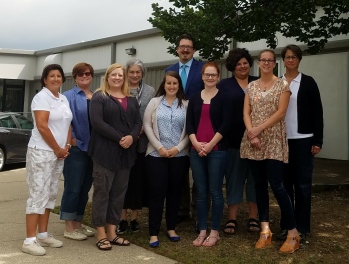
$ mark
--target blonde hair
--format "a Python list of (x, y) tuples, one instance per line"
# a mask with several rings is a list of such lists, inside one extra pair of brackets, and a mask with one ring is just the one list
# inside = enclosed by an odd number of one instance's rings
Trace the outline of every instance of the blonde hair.
[(101, 91), (104, 95), (106, 95), (110, 89), (108, 81), (109, 74), (116, 69), (120, 68), (123, 71), (124, 81), (123, 85), (121, 89), (122, 93), (126, 96), (131, 96), (129, 87), (128, 83), (126, 79), (126, 71), (123, 65), (116, 63), (111, 65), (110, 65), (106, 71), (103, 79), (101, 87), (97, 89), (97, 91)]

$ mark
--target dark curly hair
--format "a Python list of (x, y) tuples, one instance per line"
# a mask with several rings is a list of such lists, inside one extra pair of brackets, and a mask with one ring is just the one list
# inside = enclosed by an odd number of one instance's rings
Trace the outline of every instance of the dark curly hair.
[(229, 51), (228, 57), (226, 59), (225, 65), (227, 70), (233, 72), (235, 71), (235, 68), (240, 59), (245, 58), (248, 62), (251, 68), (253, 64), (253, 59), (248, 50), (244, 48), (236, 48), (234, 49)]

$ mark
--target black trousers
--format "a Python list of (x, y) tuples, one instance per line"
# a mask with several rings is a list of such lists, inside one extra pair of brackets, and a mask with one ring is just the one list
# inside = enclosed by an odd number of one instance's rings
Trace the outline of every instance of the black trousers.
[[(313, 161), (314, 157), (311, 152), (312, 144), (312, 137), (308, 138), (298, 139), (288, 139), (289, 151), (289, 163), (285, 164), (284, 181), (284, 185), (292, 202), (298, 231), (305, 234), (310, 232), (311, 204), (312, 183)], [(285, 221), (282, 217), (280, 225), (282, 229), (285, 229)]]
[(278, 203), (281, 213), (281, 217), (284, 222), (284, 229), (290, 230), (296, 227), (296, 222), (293, 210), (291, 201), (285, 188), (283, 182), (283, 168), (284, 164), (282, 161), (267, 159), (258, 161), (254, 160), (248, 160), (252, 171), (255, 182), (256, 198), (260, 222), (269, 222), (269, 204), (268, 181)]
[(189, 157), (187, 156), (170, 158), (155, 157), (148, 155), (146, 158), (146, 162), (149, 191), (149, 236), (156, 236), (159, 234), (161, 223), (165, 198), (166, 200), (166, 220), (167, 230), (174, 230), (176, 226), (178, 211), (179, 211), (180, 193), (183, 183), (189, 168)]

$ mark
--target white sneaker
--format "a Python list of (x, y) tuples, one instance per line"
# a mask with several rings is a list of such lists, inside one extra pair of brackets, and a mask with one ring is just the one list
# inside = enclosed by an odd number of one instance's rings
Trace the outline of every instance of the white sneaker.
[(85, 235), (85, 236), (89, 237), (93, 237), (95, 234), (95, 232), (89, 229), (85, 226), (84, 226), (79, 229), (77, 229), (78, 232)]
[(59, 248), (63, 246), (63, 242), (54, 238), (52, 235), (53, 234), (48, 234), (47, 238), (41, 239), (37, 237), (37, 241), (39, 242), (42, 247), (46, 247)]
[(22, 252), (27, 253), (31, 255), (38, 256), (42, 256), (46, 254), (46, 251), (35, 239), (32, 243), (28, 244), (23, 243), (22, 248), (21, 247)]
[(76, 229), (72, 232), (69, 232), (65, 231), (64, 233), (64, 237), (69, 239), (81, 241), (82, 240), (86, 240), (87, 238), (87, 236), (79, 232), (78, 229)]

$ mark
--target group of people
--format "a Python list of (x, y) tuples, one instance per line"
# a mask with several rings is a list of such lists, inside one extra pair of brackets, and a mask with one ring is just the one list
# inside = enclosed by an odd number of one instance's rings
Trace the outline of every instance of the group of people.
[[(261, 232), (255, 247), (259, 249), (268, 247), (273, 239), (269, 224), (269, 205), (268, 182), (280, 207), (281, 217), (279, 238), (286, 240), (279, 251), (286, 253), (294, 252), (310, 230), (311, 188), (313, 157), (321, 150), (323, 134), (322, 106), (319, 91), (314, 79), (297, 71), (303, 54), (297, 45), (287, 45), (281, 53), (287, 72), (281, 77), (274, 76), (276, 57), (274, 51), (269, 49), (261, 51), (258, 57), (259, 77), (249, 75), (254, 60), (246, 49), (237, 48), (230, 51), (226, 60), (226, 68), (233, 73), (232, 77), (220, 81), (220, 69), (214, 61), (205, 63), (194, 59), (195, 39), (187, 33), (178, 38), (176, 45), (179, 62), (167, 68), (163, 79), (157, 91), (143, 81), (146, 71), (143, 62), (138, 59), (129, 59), (125, 67), (119, 64), (111, 64), (105, 73), (101, 87), (94, 92), (91, 87), (94, 71), (90, 64), (80, 63), (74, 66), (72, 73), (76, 86), (62, 95), (58, 92), (65, 79), (61, 65), (51, 64), (45, 67), (41, 78), (42, 90), (34, 97), (31, 107), (34, 123), (34, 127), (28, 147), (27, 160), (27, 179), (29, 194), (26, 210), (27, 237), (22, 245), (22, 251), (33, 255), (46, 255), (45, 247), (62, 247), (63, 243), (47, 233), (49, 214), (55, 203), (60, 175), (64, 174), (64, 190), (60, 210), (60, 218), (65, 221), (64, 237), (75, 240), (84, 240), (91, 236), (96, 236), (96, 246), (101, 250), (110, 250), (112, 245), (129, 246), (131, 242), (119, 236), (129, 229), (134, 232), (139, 231), (138, 212), (145, 206), (149, 207), (149, 246), (154, 248), (160, 245), (159, 236), (165, 201), (166, 205), (166, 235), (170, 242), (178, 242), (180, 238), (176, 231), (177, 222), (189, 214), (191, 205), (195, 207), (197, 236), (193, 242), (194, 246), (212, 247), (220, 240), (219, 232), (224, 209), (223, 182), (225, 176), (229, 218), (222, 231), (228, 235), (234, 235), (238, 229), (237, 217), (239, 205), (242, 201), (245, 184), (249, 211), (247, 229), (251, 232)], [(82, 225), (83, 216), (92, 184), (93, 184), (92, 219), (97, 233)], [(192, 202), (190, 198), (189, 170), (191, 166), (193, 181)], [(212, 214), (209, 235), (207, 231), (210, 207)]]

